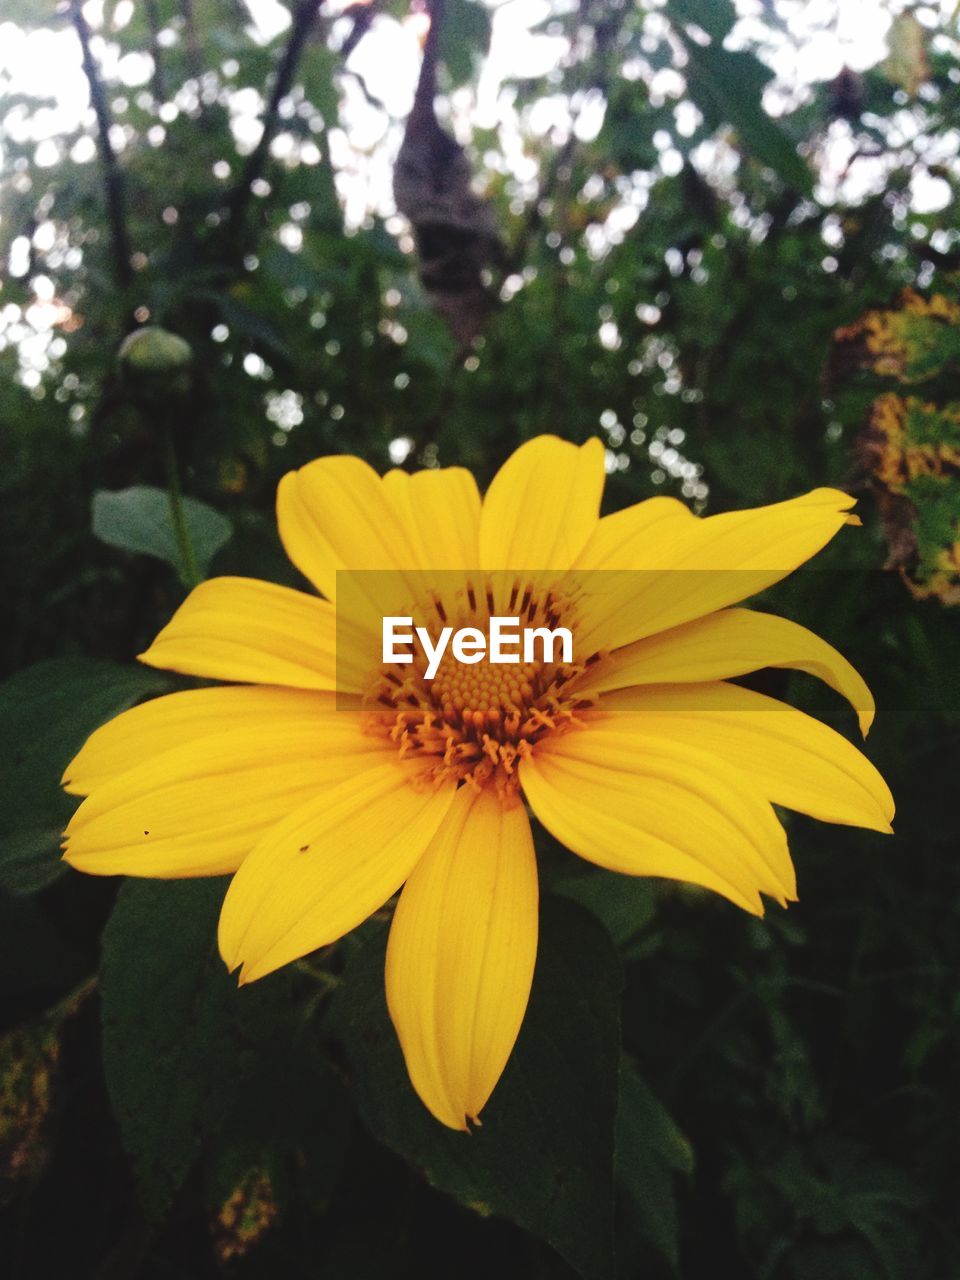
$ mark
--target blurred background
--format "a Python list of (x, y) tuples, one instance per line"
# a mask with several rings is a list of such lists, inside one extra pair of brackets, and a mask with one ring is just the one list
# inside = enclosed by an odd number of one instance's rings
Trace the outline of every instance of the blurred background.
[[(960, 1274), (957, 907), (960, 543), (960, 15), (956, 4), (868, 0), (330, 0), (4, 0), (0, 6), (0, 599), (0, 1177), (0, 1256), (10, 1277), (547, 1277), (761, 1277), (765, 1280), (940, 1280)], [(234, 572), (299, 585), (277, 539), (271, 510), (278, 477), (323, 452), (356, 452), (378, 468), (466, 464), (484, 484), (515, 445), (542, 431), (607, 445), (607, 509), (666, 492), (707, 513), (780, 500), (821, 484), (855, 492), (865, 522), (763, 602), (827, 636), (864, 672), (879, 705), (867, 752), (887, 775), (900, 809), (893, 839), (788, 818), (802, 901), (759, 922), (698, 891), (590, 873), (543, 839), (544, 945), (528, 1025), (474, 1147), (425, 1120), (405, 1081), (382, 1005), (382, 920), (323, 957), (237, 995), (211, 950), (222, 883), (116, 885), (64, 871), (56, 847), (71, 806), (57, 786), (64, 766), (91, 729), (121, 709), (176, 684), (132, 663), (199, 577)], [(853, 733), (853, 718), (812, 681), (780, 672), (758, 684)], [(170, 490), (183, 492), (183, 528), (171, 516)]]

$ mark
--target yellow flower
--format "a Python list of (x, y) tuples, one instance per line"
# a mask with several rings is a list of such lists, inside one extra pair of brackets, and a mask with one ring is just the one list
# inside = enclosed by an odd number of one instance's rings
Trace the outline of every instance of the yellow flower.
[[(403, 888), (391, 926), (386, 971), (388, 1003), (414, 1087), (437, 1119), (458, 1130), (477, 1119), (510, 1056), (527, 1005), (537, 946), (538, 882), (528, 808), (559, 841), (599, 867), (701, 884), (759, 915), (762, 892), (783, 903), (796, 897), (794, 871), (773, 803), (828, 821), (888, 831), (894, 805), (880, 774), (845, 738), (793, 708), (726, 681), (765, 666), (791, 667), (814, 673), (848, 698), (866, 732), (874, 706), (863, 680), (833, 648), (794, 622), (730, 606), (786, 575), (816, 553), (851, 517), (849, 496), (826, 488), (778, 505), (699, 519), (672, 498), (659, 497), (600, 519), (605, 452), (597, 439), (579, 447), (545, 435), (522, 446), (496, 475), (483, 502), (471, 474), (459, 468), (379, 475), (353, 456), (324, 457), (283, 478), (278, 493), (279, 531), (292, 560), (325, 598), (243, 578), (216, 578), (197, 587), (141, 659), (150, 665), (237, 684), (174, 693), (130, 710), (94, 733), (65, 773), (67, 790), (86, 796), (65, 833), (65, 858), (87, 873), (172, 877), (234, 873), (221, 913), (219, 944), (225, 963), (247, 983), (343, 936)], [(424, 602), (418, 583), (437, 581), (430, 603), (445, 620), (485, 627), (492, 609), (572, 625), (578, 646), (572, 663), (462, 666), (447, 654), (431, 682), (419, 663), (383, 667), (341, 638), (337, 665), (337, 590), (352, 581), (347, 571), (383, 571)]]

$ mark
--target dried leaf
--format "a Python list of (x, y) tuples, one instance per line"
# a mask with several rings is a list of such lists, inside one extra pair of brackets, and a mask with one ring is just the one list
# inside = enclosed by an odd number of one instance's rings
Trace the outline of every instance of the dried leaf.
[(946, 604), (960, 604), (960, 402), (938, 406), (915, 397), (886, 393), (873, 402), (869, 423), (859, 442), (859, 453), (874, 484), (889, 549), (889, 566), (898, 568), (916, 598), (936, 597)]
[(92, 991), (92, 984), (87, 983), (38, 1020), (9, 1032), (0, 1039), (0, 1205), (9, 1203), (22, 1185), (33, 1182), (44, 1169), (48, 1153), (47, 1135), (52, 1112), (57, 1072), (61, 1051), (61, 1037), (64, 1024), (79, 1008)]
[(926, 51), (926, 33), (924, 28), (912, 13), (901, 13), (893, 19), (888, 35), (888, 56), (883, 65), (884, 73), (890, 81), (911, 96), (915, 95), (920, 86), (930, 78), (930, 67)]
[(246, 1255), (267, 1233), (278, 1219), (280, 1212), (270, 1177), (264, 1169), (251, 1168), (239, 1181), (231, 1193), (217, 1209), (211, 1221), (211, 1232), (215, 1255), (222, 1266)]
[[(854, 324), (836, 332), (833, 373), (848, 376), (855, 373), (875, 382), (879, 392), (869, 407), (867, 424), (857, 443), (859, 458), (873, 488), (888, 545), (888, 566), (898, 569), (916, 598), (936, 597), (946, 604), (960, 604), (960, 402), (943, 398), (960, 364), (960, 305), (940, 294), (926, 298), (908, 288), (893, 307), (868, 311)], [(906, 387), (925, 394), (903, 394)]]

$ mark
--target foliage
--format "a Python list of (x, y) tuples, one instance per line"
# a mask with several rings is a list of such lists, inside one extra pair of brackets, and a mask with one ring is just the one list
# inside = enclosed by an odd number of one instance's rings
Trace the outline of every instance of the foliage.
[[(182, 549), (177, 540), (175, 519), (172, 515), (167, 493), (157, 488), (145, 486), (132, 486), (117, 492), (98, 490), (93, 494), (91, 527), (95, 536), (105, 543), (123, 550), (151, 555), (172, 565), (186, 585), (190, 586), (190, 565), (185, 562)], [(218, 512), (195, 499), (184, 498), (183, 513), (190, 545), (194, 570), (206, 577), (212, 559), (233, 535), (230, 522)]]
[(0, 789), (0, 886), (10, 892), (31, 892), (48, 884), (64, 870), (58, 858), (60, 833), (71, 812), (71, 803), (59, 786), (65, 767), (90, 733), (102, 723), (146, 696), (169, 689), (169, 680), (160, 673), (98, 661), (74, 659), (55, 659), (29, 667), (7, 681), (0, 691), (0, 731), (7, 746)]
[(870, 311), (855, 324), (838, 331), (836, 361), (840, 368), (854, 367), (861, 383), (900, 387), (910, 394), (883, 389), (871, 405), (868, 423), (859, 443), (861, 456), (874, 486), (893, 565), (901, 570), (911, 591), (919, 598), (936, 596), (948, 604), (960, 603), (960, 403), (943, 397), (953, 394), (948, 386), (960, 363), (960, 307), (938, 293), (927, 299), (906, 289), (896, 308)]
[[(413, 41), (404, 0), (327, 11), (297, 0), (287, 29), (263, 39), (238, 0), (110, 0), (98, 5), (8, 4), (3, 16), (23, 28), (53, 28), (87, 52), (92, 111), (45, 142), (43, 101), (9, 91), (2, 103), (0, 406), (3, 597), (0, 804), (0, 1254), (11, 1277), (534, 1277), (877, 1277), (939, 1280), (960, 1271), (956, 1230), (958, 1001), (956, 764), (960, 713), (957, 536), (958, 39), (926, 6), (901, 5), (878, 65), (801, 85), (773, 76), (805, 5), (769, 5), (747, 22), (730, 0), (555, 3), (529, 39), (557, 51), (554, 73), (508, 79), (493, 115), (481, 116), (476, 87), (493, 66), (502, 11), (471, 0), (448, 0), (437, 44), (437, 119), (458, 140), (457, 180), (473, 175), (471, 216), (492, 226), (482, 333), (465, 347), (456, 315), (436, 313), (420, 276), (436, 249), (392, 214), (388, 179), (416, 82), (396, 108), (397, 67), (363, 58), (375, 40)], [(295, 585), (271, 520), (277, 480), (322, 452), (354, 451), (376, 466), (462, 463), (486, 481), (515, 444), (542, 430), (608, 444), (610, 507), (668, 491), (707, 511), (773, 501), (825, 483), (854, 490), (866, 525), (771, 595), (770, 605), (827, 636), (865, 673), (880, 710), (868, 747), (899, 801), (893, 840), (788, 818), (802, 901), (759, 922), (694, 889), (589, 872), (543, 837), (543, 938), (530, 1015), (482, 1129), (467, 1137), (439, 1130), (410, 1093), (382, 1003), (384, 919), (280, 974), (238, 991), (214, 955), (220, 882), (112, 884), (63, 871), (56, 844), (71, 803), (58, 787), (64, 767), (87, 734), (121, 708), (174, 686), (133, 662), (200, 574), (241, 573)], [(757, 677), (763, 687), (849, 729), (830, 694), (784, 672)], [(134, 333), (147, 325), (177, 369), (136, 368)], [(167, 498), (181, 486), (190, 559)], [(440, 249), (448, 279), (458, 264), (448, 221)]]

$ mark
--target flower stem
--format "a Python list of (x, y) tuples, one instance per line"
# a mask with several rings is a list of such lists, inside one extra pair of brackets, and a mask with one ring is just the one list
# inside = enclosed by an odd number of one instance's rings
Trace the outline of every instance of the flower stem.
[(163, 429), (164, 449), (164, 464), (166, 473), (167, 489), (172, 523), (181, 561), (181, 579), (188, 588), (194, 589), (202, 580), (198, 569), (186, 519), (176, 457), (171, 430), (168, 426)]

